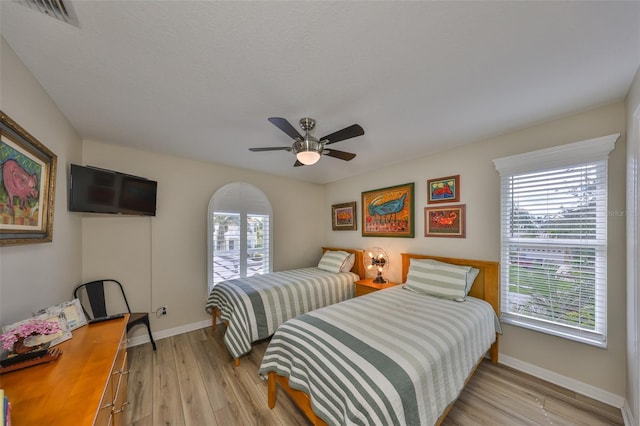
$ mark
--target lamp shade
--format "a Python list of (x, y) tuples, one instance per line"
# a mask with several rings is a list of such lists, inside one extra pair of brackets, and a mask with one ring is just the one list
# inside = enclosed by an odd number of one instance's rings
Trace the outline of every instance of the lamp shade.
[(320, 158), (321, 152), (322, 154), (323, 144), (319, 142), (313, 137), (308, 136), (303, 140), (297, 140), (293, 145), (293, 152), (295, 153), (297, 160), (301, 163), (305, 165), (311, 165), (316, 163)]
[(309, 165), (315, 164), (320, 159), (320, 155), (318, 152), (314, 151), (301, 151), (296, 154), (296, 156), (297, 160), (301, 162), (302, 164)]

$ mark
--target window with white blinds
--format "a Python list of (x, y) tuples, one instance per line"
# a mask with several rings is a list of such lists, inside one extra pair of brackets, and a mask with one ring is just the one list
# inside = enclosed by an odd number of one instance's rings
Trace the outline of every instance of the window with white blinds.
[(264, 193), (255, 186), (240, 182), (235, 182), (226, 185), (216, 191), (209, 203), (208, 214), (209, 290), (216, 284), (225, 280), (250, 276), (271, 272), (271, 250), (272, 212), (271, 205)]
[(619, 135), (612, 135), (544, 150), (493, 160), (501, 176), (501, 317), (504, 322), (606, 348), (607, 248), (607, 159)]

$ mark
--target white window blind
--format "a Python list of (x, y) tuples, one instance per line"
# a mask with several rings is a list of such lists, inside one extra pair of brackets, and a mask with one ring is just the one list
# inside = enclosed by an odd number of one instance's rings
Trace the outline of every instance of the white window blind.
[(263, 214), (247, 214), (247, 230), (246, 234), (247, 238), (247, 271), (246, 276), (260, 275), (271, 271), (270, 264), (270, 242), (269, 238), (270, 220), (270, 216)]
[(501, 318), (504, 322), (599, 346), (606, 347), (607, 245), (607, 158), (619, 135), (604, 137), (520, 155), (494, 160), (501, 177)]
[(216, 191), (210, 201), (208, 210), (209, 224), (208, 240), (209, 254), (209, 290), (216, 284), (222, 281), (231, 279), (251, 276), (271, 272), (271, 259), (272, 211), (270, 203), (262, 191), (250, 184), (239, 182), (235, 182), (226, 185)]
[(241, 239), (240, 212), (224, 212), (218, 211), (213, 213), (213, 284), (226, 280), (240, 277), (241, 250), (240, 237)]

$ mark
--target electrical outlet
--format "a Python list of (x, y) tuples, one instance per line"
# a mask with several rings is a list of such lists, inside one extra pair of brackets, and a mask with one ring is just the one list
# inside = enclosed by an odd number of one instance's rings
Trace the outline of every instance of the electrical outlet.
[(165, 306), (163, 306), (158, 309), (159, 316), (160, 315), (167, 315), (167, 307)]

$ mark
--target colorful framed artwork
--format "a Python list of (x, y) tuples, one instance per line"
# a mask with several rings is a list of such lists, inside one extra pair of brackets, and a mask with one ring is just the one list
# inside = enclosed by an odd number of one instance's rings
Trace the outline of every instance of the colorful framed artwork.
[(424, 219), (425, 237), (447, 237), (466, 238), (466, 205), (460, 204), (456, 205), (439, 207), (426, 207), (424, 210)]
[(356, 202), (351, 202), (332, 205), (332, 230), (357, 230), (357, 225)]
[(428, 204), (452, 202), (460, 202), (460, 176), (458, 175), (446, 177), (428, 180), (427, 183), (428, 201), (427, 199)]
[(405, 184), (363, 192), (361, 201), (362, 209), (362, 237), (372, 236), (387, 237), (401, 237), (414, 238), (414, 183), (409, 183)]
[(57, 156), (0, 110), (0, 245), (39, 243), (52, 241), (56, 166)]

